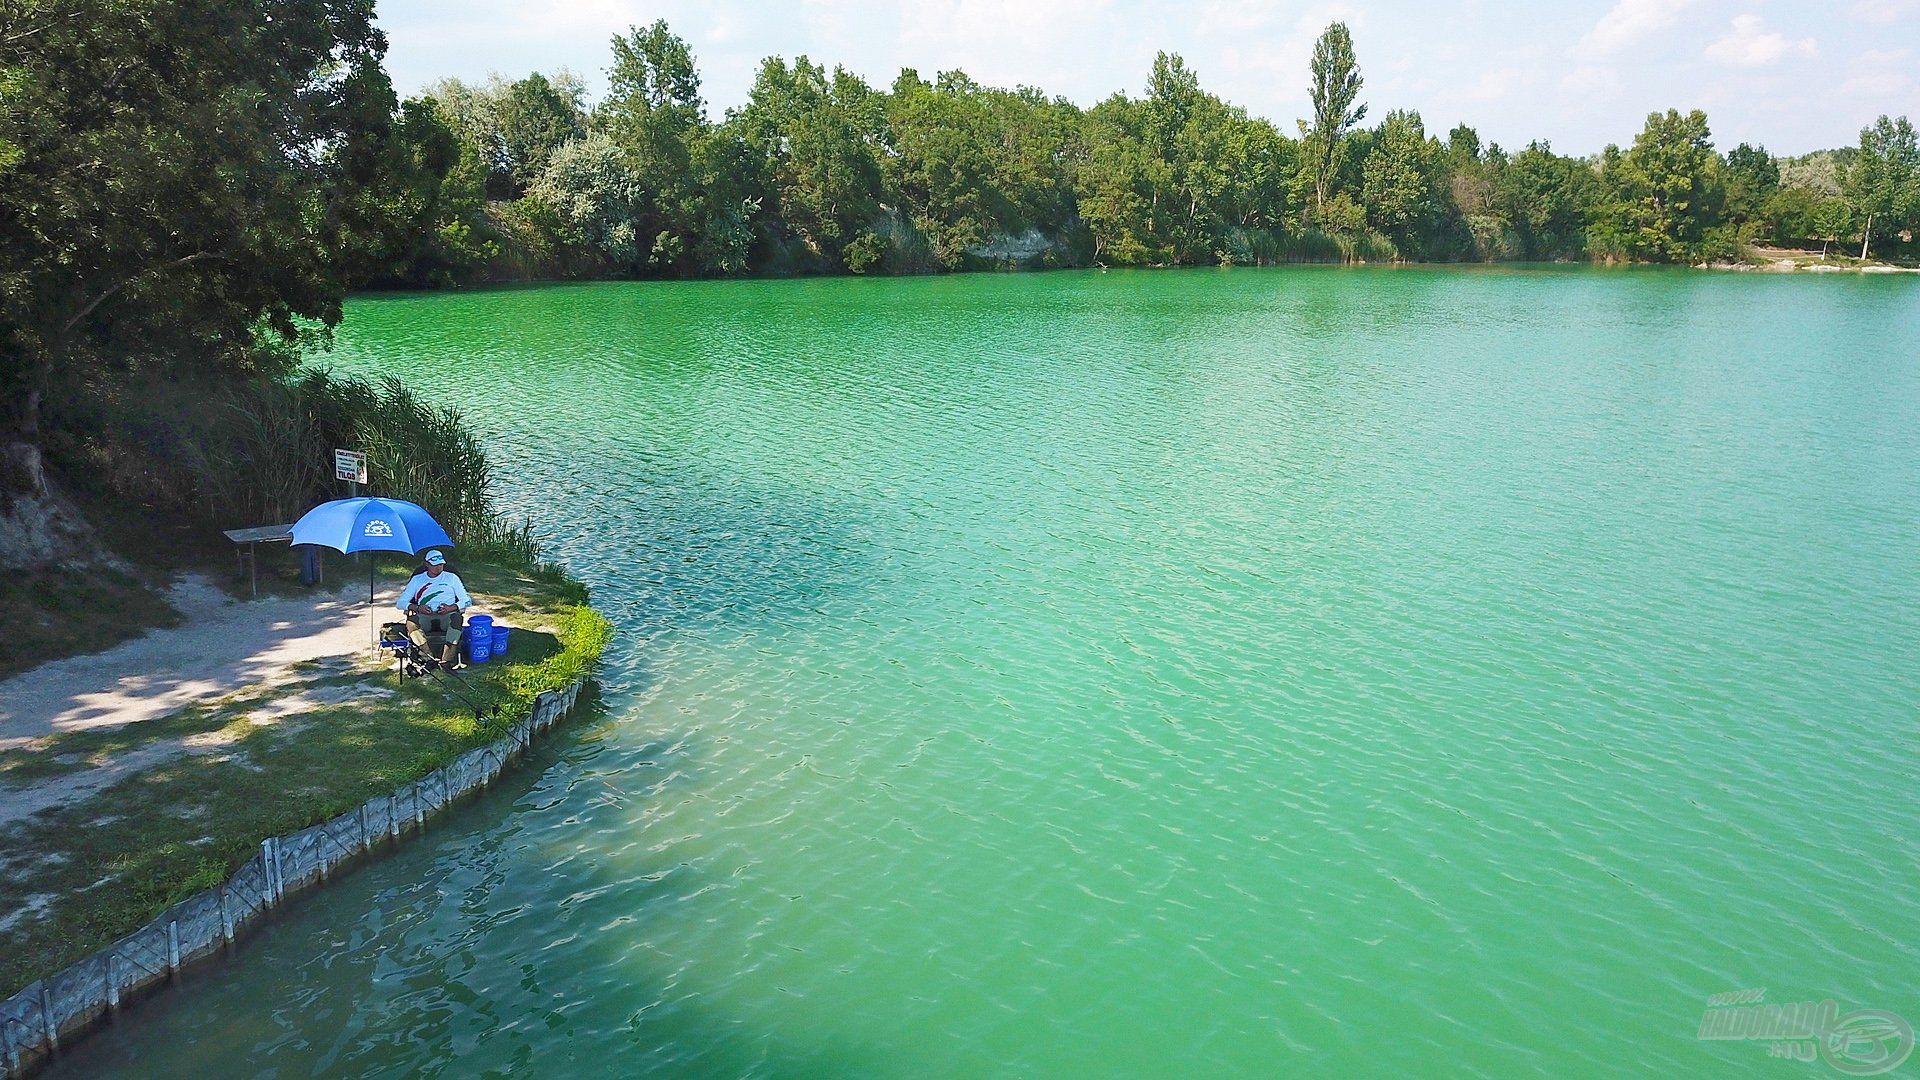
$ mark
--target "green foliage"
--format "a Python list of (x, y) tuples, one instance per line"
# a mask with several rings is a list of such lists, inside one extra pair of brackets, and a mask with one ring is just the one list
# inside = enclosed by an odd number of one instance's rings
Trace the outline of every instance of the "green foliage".
[[(296, 405), (312, 426), (319, 446), (355, 446), (368, 454), (373, 489), (379, 494), (415, 502), (429, 511), (456, 540), (488, 534), (493, 523), (490, 467), (480, 442), (455, 409), (430, 405), (397, 378), (388, 377), (376, 385), (309, 369), (293, 386)], [(264, 471), (241, 462), (243, 474)], [(324, 463), (324, 455), (314, 453), (313, 460)]]
[[(944, 73), (931, 85), (910, 70), (901, 72), (886, 100), (889, 153), (881, 158), (886, 195), (926, 247), (933, 268), (955, 269), (984, 263), (996, 242), (1036, 231), (1047, 236), (1061, 236), (1072, 227), (1072, 188), (1058, 163), (1072, 153), (1080, 112), (1068, 103), (1047, 100), (1036, 93), (985, 89), (960, 72)], [(894, 244), (904, 262), (915, 257)]]
[[(1809, 234), (1810, 238), (1820, 239), (1826, 246), (1856, 233), (1855, 218), (1853, 207), (1843, 199), (1835, 197), (1821, 200), (1815, 208), (1811, 220), (1813, 231)], [(1823, 255), (1827, 252), (1823, 245)]]
[(1269, 260), (1281, 246), (1272, 235), (1294, 217), (1288, 180), (1298, 172), (1298, 147), (1267, 123), (1201, 89), (1197, 77), (1178, 55), (1162, 54), (1156, 59), (1146, 98), (1134, 100), (1118, 94), (1086, 113), (1074, 189), (1081, 218), (1090, 231), (1096, 260), (1124, 263), (1175, 264), (1254, 262)]
[(495, 143), (504, 170), (518, 190), (523, 191), (542, 175), (560, 147), (585, 135), (585, 118), (576, 92), (568, 93), (537, 72), (511, 84), (501, 97), (494, 115), (497, 128)]
[(1320, 212), (1320, 230), (1337, 244), (1343, 261), (1366, 261), (1383, 257), (1391, 258), (1398, 254), (1390, 245), (1383, 247), (1373, 242), (1368, 230), (1366, 209), (1349, 192), (1341, 191), (1331, 197)]
[(631, 234), (631, 251), (614, 262), (632, 271), (683, 272), (701, 229), (699, 179), (694, 171), (695, 153), (706, 132), (695, 62), (685, 41), (672, 34), (663, 20), (612, 41), (614, 61), (608, 72), (609, 96), (595, 113), (594, 126), (620, 154), (598, 179), (604, 190), (625, 192), (620, 202), (629, 226), (617, 231)]
[(462, 165), (474, 152), (439, 115), (432, 99), (411, 99), (403, 103), (390, 128), (374, 139), (378, 163), (366, 181), (344, 192), (339, 201), (347, 225), (341, 258), (348, 283), (359, 286), (440, 287), (470, 281), (499, 249), (484, 216), (484, 182), (478, 170)]
[(1778, 242), (1803, 241), (1817, 236), (1813, 218), (1822, 200), (1813, 191), (1802, 187), (1781, 187), (1769, 197), (1763, 208), (1763, 218), (1767, 227), (1767, 236)]
[[(1666, 261), (1729, 257), (1765, 235), (1810, 239), (1816, 214), (1859, 160), (1864, 178), (1899, 156), (1898, 125), (1871, 146), (1781, 160), (1744, 143), (1722, 158), (1713, 152), (1704, 114), (1656, 113), (1628, 150), (1571, 159), (1538, 142), (1511, 156), (1462, 123), (1437, 140), (1414, 112), (1397, 111), (1368, 129), (1351, 34), (1336, 22), (1318, 39), (1310, 65), (1313, 114), (1294, 139), (1209, 92), (1178, 54), (1157, 54), (1140, 97), (1117, 94), (1086, 111), (1030, 88), (987, 88), (957, 70), (929, 79), (904, 69), (886, 91), (805, 58), (765, 60), (747, 104), (716, 124), (704, 116), (694, 56), (663, 22), (615, 39), (608, 93), (581, 136), (578, 83), (563, 73), (472, 87), (449, 79), (428, 91), (459, 146), (429, 236), (391, 261), (409, 267), (371, 280), (457, 282), (482, 271), (494, 278), (918, 272), (1003, 266), (1256, 264), (1288, 259), (1600, 259)], [(1880, 244), (1909, 232), (1897, 194), (1872, 226)], [(1866, 216), (1857, 192), (1846, 224), (1827, 206), (1823, 227), (1857, 236)], [(425, 222), (426, 197), (391, 200)], [(515, 162), (546, 162), (536, 175)], [(497, 200), (481, 207), (478, 188)]]
[(0, 113), (0, 349), (0, 388), (12, 425), (31, 438), (38, 430), (40, 401), (99, 365), (136, 365), (150, 370), (243, 371), (254, 366), (256, 327), (292, 341), (299, 320), (337, 321), (345, 283), (337, 254), (348, 222), (339, 196), (376, 172), (396, 103), (381, 64), (385, 40), (372, 24), (372, 0), (324, 0), (274, 7), (274, 19), (223, 0), (155, 4), (100, 0), (28, 0), (10, 5), (0, 48), (6, 106)]
[(1573, 258), (1585, 254), (1588, 225), (1601, 187), (1594, 169), (1586, 163), (1555, 154), (1546, 142), (1535, 142), (1501, 166), (1496, 182), (1498, 204), (1515, 230), (1525, 257), (1533, 259)]
[(861, 239), (882, 212), (882, 173), (880, 157), (886, 143), (886, 101), (857, 76), (837, 67), (831, 74), (802, 55), (791, 65), (776, 57), (764, 61), (745, 107), (730, 116), (727, 125), (750, 151), (754, 169), (766, 188), (765, 204), (775, 244), (796, 240), (811, 267), (861, 271), (873, 265), (881, 245)]
[(1821, 151), (1795, 158), (1779, 159), (1780, 184), (1782, 188), (1803, 188), (1821, 197), (1838, 197), (1841, 193), (1841, 153), (1834, 151)]
[(1418, 113), (1390, 111), (1378, 132), (1373, 152), (1365, 159), (1363, 197), (1369, 224), (1390, 239), (1403, 254), (1416, 255), (1425, 250), (1439, 226), (1438, 217), (1442, 197), (1439, 185), (1442, 149), (1437, 142), (1428, 139)]
[(1726, 186), (1726, 213), (1729, 220), (1741, 224), (1765, 220), (1767, 203), (1780, 187), (1780, 170), (1777, 162), (1762, 148), (1743, 143), (1727, 153), (1723, 175)]
[(943, 75), (937, 88), (904, 71), (888, 99), (888, 120), (894, 151), (883, 162), (887, 187), (897, 194), (912, 224), (928, 244), (937, 266), (956, 269), (966, 264), (969, 251), (983, 246), (994, 234), (1010, 230), (1019, 217), (993, 168), (999, 133), (995, 119), (979, 87), (958, 73)]
[(1703, 257), (1708, 232), (1721, 223), (1725, 195), (1718, 156), (1713, 152), (1705, 113), (1696, 110), (1684, 115), (1673, 109), (1649, 115), (1645, 128), (1625, 154), (1610, 146), (1601, 159), (1603, 193), (1589, 231), (1596, 251), (1608, 256), (1657, 262), (1691, 261)]
[(1842, 189), (1857, 219), (1861, 235), (1863, 259), (1869, 254), (1874, 239), (1889, 239), (1920, 228), (1920, 144), (1913, 126), (1904, 115), (1896, 120), (1883, 115), (1874, 123), (1861, 131), (1858, 154), (1842, 178)]
[(612, 639), (614, 628), (610, 621), (590, 607), (581, 605), (564, 608), (559, 615), (559, 626), (556, 636), (562, 648), (534, 664), (516, 665), (506, 670), (500, 684), (518, 707), (518, 715), (525, 715), (537, 694), (565, 686), (588, 675)]
[(1779, 187), (1766, 201), (1764, 213), (1766, 232), (1777, 242), (1788, 243), (1821, 242), (1824, 253), (1831, 245), (1854, 233), (1853, 212), (1841, 192), (1841, 155), (1830, 150), (1779, 161)]
[(330, 466), (332, 447), (356, 447), (368, 452), (374, 492), (420, 503), (446, 527), (457, 543), (485, 545), (503, 561), (535, 563), (540, 555), (526, 528), (500, 521), (491, 502), (491, 469), (480, 441), (455, 410), (429, 405), (396, 378), (373, 384), (308, 368), (286, 378), (265, 376), (219, 382), (137, 376), (99, 380), (74, 399), (63, 399), (49, 418), (56, 435), (49, 449), (56, 462), (91, 493), (147, 507), (157, 516), (190, 519), (200, 532), (293, 520), (320, 501), (341, 496)]
[(584, 88), (576, 77), (563, 69), (551, 75), (536, 73), (512, 83), (497, 75), (476, 86), (451, 77), (429, 85), (424, 96), (434, 104), (437, 114), (453, 129), (462, 144), (463, 184), (477, 184), (484, 198), (507, 200), (519, 197), (538, 178), (559, 146), (584, 134), (587, 120), (582, 107)]
[(545, 214), (558, 248), (565, 253), (565, 264), (587, 274), (633, 275), (645, 269), (649, 252), (642, 250), (639, 230), (647, 195), (625, 152), (608, 134), (597, 132), (584, 139), (567, 144), (555, 154), (547, 170), (528, 192), (528, 201)]
[(1314, 115), (1311, 126), (1303, 125), (1304, 142), (1309, 146), (1305, 157), (1311, 172), (1315, 215), (1324, 214), (1331, 186), (1335, 180), (1347, 133), (1365, 117), (1366, 105), (1355, 105), (1363, 80), (1359, 73), (1350, 32), (1344, 23), (1336, 22), (1328, 27), (1316, 42), (1310, 63), (1310, 94)]
[(1137, 104), (1117, 94), (1092, 109), (1085, 118), (1088, 148), (1085, 162), (1076, 173), (1075, 191), (1080, 214), (1094, 240), (1094, 261), (1133, 264), (1153, 262), (1155, 251), (1149, 218), (1153, 208), (1151, 174), (1155, 167), (1139, 134), (1142, 125)]

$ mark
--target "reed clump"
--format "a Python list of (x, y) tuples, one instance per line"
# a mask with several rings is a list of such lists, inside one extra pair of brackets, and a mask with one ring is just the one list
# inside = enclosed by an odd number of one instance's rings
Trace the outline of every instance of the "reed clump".
[(418, 502), (444, 526), (466, 553), (532, 569), (542, 560), (530, 519), (510, 520), (493, 505), (491, 464), (479, 437), (457, 409), (428, 402), (397, 377), (370, 381), (315, 368), (301, 368), (289, 373), (207, 383), (141, 375), (103, 382), (65, 405), (57, 456), (75, 482), (109, 498), (125, 499), (217, 529), (292, 520), (315, 504), (344, 494), (332, 471), (332, 448), (356, 448), (368, 453), (372, 494)]

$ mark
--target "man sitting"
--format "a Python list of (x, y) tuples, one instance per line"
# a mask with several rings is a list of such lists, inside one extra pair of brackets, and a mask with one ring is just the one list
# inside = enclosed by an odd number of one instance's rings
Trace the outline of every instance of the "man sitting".
[(452, 669), (459, 666), (459, 647), (465, 611), (472, 606), (472, 599), (460, 578), (446, 567), (446, 560), (440, 551), (432, 550), (427, 553), (423, 570), (413, 576), (396, 601), (395, 607), (409, 618), (409, 636), (422, 651), (429, 647), (429, 638), (445, 638), (439, 662)]

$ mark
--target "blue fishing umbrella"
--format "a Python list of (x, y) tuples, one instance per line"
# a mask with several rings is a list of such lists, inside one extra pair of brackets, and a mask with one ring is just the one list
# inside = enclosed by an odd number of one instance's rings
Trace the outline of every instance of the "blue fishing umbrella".
[(396, 551), (410, 554), (433, 546), (452, 546), (452, 542), (444, 529), (422, 507), (404, 500), (362, 497), (331, 501), (311, 509), (292, 526), (292, 543), (329, 547), (345, 553), (368, 551)]
[[(292, 543), (328, 547), (345, 553), (391, 551), (411, 554), (430, 547), (454, 545), (445, 530), (422, 507), (404, 500), (362, 497), (326, 502), (305, 513), (292, 527)], [(374, 561), (369, 555), (369, 625), (374, 625)], [(377, 628), (374, 633), (377, 648)]]

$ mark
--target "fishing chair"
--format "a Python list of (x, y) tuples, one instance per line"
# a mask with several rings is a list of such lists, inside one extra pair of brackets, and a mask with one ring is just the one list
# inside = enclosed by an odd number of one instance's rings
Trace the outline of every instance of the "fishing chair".
[(401, 680), (424, 677), (442, 667), (439, 658), (446, 643), (444, 633), (426, 636), (425, 644), (417, 643), (409, 632), (409, 624), (402, 622), (388, 622), (380, 627), (379, 649), (393, 655)]

